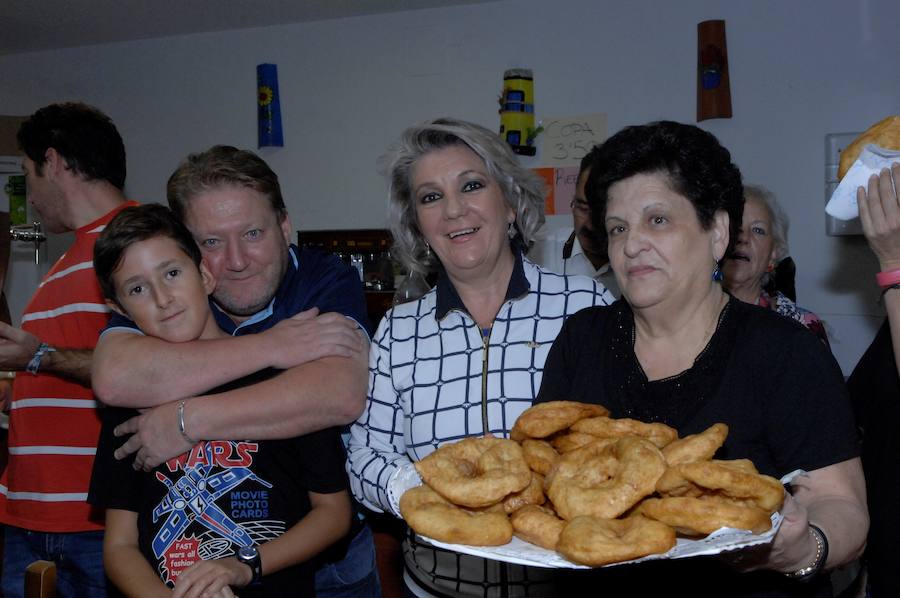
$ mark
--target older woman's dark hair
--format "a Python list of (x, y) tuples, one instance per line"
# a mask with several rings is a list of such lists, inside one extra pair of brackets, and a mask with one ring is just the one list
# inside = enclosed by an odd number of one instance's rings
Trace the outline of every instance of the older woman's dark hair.
[(408, 269), (425, 273), (433, 263), (433, 258), (427, 248), (419, 228), (412, 194), (411, 179), (415, 164), (422, 157), (431, 152), (454, 146), (466, 146), (482, 159), (489, 174), (499, 186), (506, 202), (515, 212), (515, 230), (518, 241), (526, 248), (532, 246), (537, 230), (544, 224), (544, 201), (546, 186), (543, 180), (531, 170), (519, 164), (509, 145), (500, 138), (498, 134), (479, 125), (451, 118), (441, 118), (411, 127), (404, 131), (400, 139), (380, 160), (381, 169), (390, 180), (389, 222), (393, 240), (392, 254)]
[(740, 171), (731, 160), (730, 152), (722, 146), (714, 135), (695, 126), (668, 121), (660, 121), (644, 125), (627, 127), (608, 139), (594, 152), (586, 188), (586, 195), (591, 208), (594, 227), (604, 230), (609, 188), (615, 183), (639, 174), (662, 173), (666, 176), (672, 189), (692, 202), (702, 227), (706, 230), (712, 225), (716, 211), (723, 210), (729, 215), (730, 223), (729, 253), (737, 240), (742, 221), (743, 203), (743, 191)]

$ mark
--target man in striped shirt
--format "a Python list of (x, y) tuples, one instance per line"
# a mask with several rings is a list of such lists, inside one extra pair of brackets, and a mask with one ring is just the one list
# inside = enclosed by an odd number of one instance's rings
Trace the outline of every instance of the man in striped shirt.
[(0, 323), (0, 369), (17, 371), (10, 408), (9, 463), (0, 480), (0, 520), (5, 526), (5, 545), (1, 587), (6, 597), (21, 596), (24, 589), (24, 570), (31, 561), (42, 559), (56, 562), (58, 591), (61, 596), (106, 596), (106, 582), (102, 564), (103, 513), (92, 509), (86, 501), (100, 424), (90, 382), (92, 354), (100, 331), (106, 324), (109, 315), (92, 266), (93, 243), (108, 221), (123, 207), (136, 204), (126, 201), (123, 192), (126, 169), (124, 144), (114, 124), (106, 115), (82, 103), (53, 104), (36, 111), (20, 128), (17, 139), (23, 153), (28, 199), (40, 216), (45, 229), (52, 233), (74, 232), (74, 243), (49, 271), (25, 309), (19, 329)]

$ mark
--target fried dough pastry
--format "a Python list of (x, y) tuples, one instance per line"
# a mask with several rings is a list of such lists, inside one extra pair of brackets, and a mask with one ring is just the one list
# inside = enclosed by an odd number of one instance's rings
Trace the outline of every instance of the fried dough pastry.
[(684, 437), (673, 441), (662, 449), (663, 455), (670, 466), (698, 460), (708, 460), (712, 458), (717, 450), (724, 444), (728, 434), (728, 426), (723, 423), (716, 423), (700, 433)]
[(559, 458), (559, 454), (549, 442), (543, 440), (529, 439), (525, 439), (521, 443), (525, 459), (531, 470), (540, 474), (543, 476), (548, 474)]
[(900, 116), (890, 116), (875, 124), (864, 132), (841, 152), (839, 165), (838, 178), (842, 179), (858, 158), (865, 145), (870, 144), (875, 144), (885, 149), (900, 150)]
[(556, 549), (568, 559), (574, 562), (590, 566), (599, 566), (665, 552), (676, 544), (675, 530), (665, 524), (637, 515), (623, 519), (605, 519), (597, 517), (583, 516), (575, 518), (566, 525), (559, 538)]
[(495, 437), (469, 438), (445, 445), (414, 465), (426, 484), (405, 493), (399, 502), (402, 516), (416, 532), (440, 541), (477, 546), (505, 545), (513, 534), (528, 542), (557, 552), (574, 562), (596, 567), (668, 551), (675, 543), (675, 535), (705, 536), (725, 526), (761, 534), (771, 528), (771, 515), (783, 504), (784, 490), (779, 480), (760, 474), (751, 460), (712, 460), (728, 436), (728, 425), (718, 423), (701, 432), (679, 439), (676, 430), (663, 424), (608, 418), (606, 409), (597, 405), (561, 401), (536, 405), (522, 414), (513, 429), (510, 440)]
[(759, 473), (753, 462), (749, 459), (718, 460), (714, 459), (710, 460), (710, 463), (717, 464), (733, 468), (746, 473), (755, 474)]
[(504, 499), (502, 503), (504, 510), (507, 514), (511, 514), (528, 505), (543, 505), (546, 499), (543, 489), (544, 479), (542, 475), (532, 472), (532, 479), (528, 486), (523, 490), (519, 492), (511, 494)]
[(638, 508), (639, 513), (670, 526), (680, 533), (690, 536), (705, 536), (723, 527), (750, 530), (754, 533), (762, 533), (771, 528), (770, 513), (757, 507), (740, 505), (728, 500), (712, 497), (670, 497), (668, 498), (650, 498), (643, 501)]
[(571, 431), (586, 433), (601, 438), (619, 438), (629, 436), (634, 436), (647, 439), (659, 448), (664, 447), (676, 439), (678, 435), (676, 430), (664, 424), (658, 423), (647, 423), (628, 418), (614, 419), (604, 416), (582, 419), (571, 426)]
[(454, 504), (467, 507), (484, 507), (499, 502), (508, 495), (522, 490), (532, 481), (532, 473), (526, 462), (521, 448), (515, 441), (494, 437), (471, 437), (452, 444), (446, 444), (415, 464), (417, 470), (424, 481), (436, 491)]
[(612, 475), (616, 463), (615, 456), (603, 450), (617, 441), (613, 439), (602, 439), (591, 437), (592, 439), (589, 443), (572, 450), (560, 456), (555, 465), (545, 477), (544, 487), (548, 492), (555, 476), (562, 470), (563, 479), (569, 480), (581, 477), (581, 481), (587, 485), (593, 485), (601, 483), (609, 479)]
[(555, 435), (550, 440), (550, 444), (560, 453), (566, 453), (591, 443), (597, 439), (597, 437), (583, 432), (570, 432), (568, 433)]
[(682, 496), (691, 496), (696, 497), (703, 494), (703, 490), (695, 484), (686, 479), (677, 468), (669, 466), (657, 482), (655, 491), (663, 497)]
[(610, 519), (617, 517), (635, 505), (638, 501), (654, 492), (658, 480), (667, 468), (661, 453), (650, 441), (641, 438), (626, 436), (607, 446), (593, 445), (568, 453), (561, 458), (549, 484), (548, 496), (562, 518), (569, 520), (581, 515), (590, 515)]
[(721, 495), (737, 499), (749, 499), (769, 515), (781, 507), (784, 497), (784, 488), (780, 481), (772, 477), (746, 471), (743, 464), (735, 465), (726, 461), (698, 461), (680, 465), (675, 468), (686, 479), (700, 487), (714, 491)]
[(511, 515), (510, 519), (515, 535), (526, 541), (549, 550), (555, 550), (561, 533), (567, 523), (561, 519), (551, 510), (542, 506), (530, 505), (522, 508)]
[(551, 401), (532, 406), (521, 414), (514, 425), (510, 435), (513, 440), (519, 441), (525, 438), (544, 438), (569, 427), (579, 420), (588, 417), (606, 415), (610, 412), (602, 406), (571, 401)]
[[(704, 488), (685, 478), (678, 466), (670, 466), (657, 482), (656, 491), (661, 497), (684, 496), (697, 497), (708, 494), (718, 494), (717, 490)], [(734, 469), (747, 474), (758, 474), (758, 471), (750, 459), (729, 460), (731, 461), (711, 460), (709, 463)]]
[(402, 495), (399, 504), (402, 517), (417, 533), (443, 542), (465, 544), (476, 546), (498, 546), (508, 543), (512, 537), (512, 526), (507, 516), (501, 512), (472, 512), (464, 510), (448, 501), (426, 485), (410, 489)]

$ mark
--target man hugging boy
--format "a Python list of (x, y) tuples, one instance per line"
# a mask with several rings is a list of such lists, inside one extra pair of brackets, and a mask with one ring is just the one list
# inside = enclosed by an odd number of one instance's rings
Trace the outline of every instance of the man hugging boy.
[[(103, 559), (108, 576), (126, 595), (153, 596), (176, 595), (232, 596), (231, 588), (241, 588), (240, 596), (314, 595), (314, 564), (309, 561), (347, 533), (351, 524), (351, 508), (344, 469), (345, 455), (339, 429), (332, 428), (286, 440), (197, 442), (189, 452), (147, 472), (134, 470), (130, 462), (115, 460), (114, 450), (121, 441), (114, 436), (114, 427), (136, 414), (132, 409), (105, 408), (88, 502), (107, 509)], [(228, 337), (216, 324), (207, 297), (216, 285), (189, 231), (162, 205), (151, 204), (123, 209), (107, 226), (95, 244), (94, 267), (109, 308), (133, 322), (134, 332), (172, 343)], [(276, 373), (271, 368), (217, 389), (218, 392), (257, 382)], [(182, 423), (185, 402), (178, 404)]]

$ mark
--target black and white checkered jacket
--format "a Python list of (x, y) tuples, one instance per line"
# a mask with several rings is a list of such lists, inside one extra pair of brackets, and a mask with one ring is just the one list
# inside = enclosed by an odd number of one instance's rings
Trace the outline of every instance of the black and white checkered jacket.
[[(418, 300), (392, 308), (380, 323), (370, 350), (370, 378), (366, 410), (352, 427), (348, 451), (348, 470), (353, 495), (370, 509), (398, 514), (389, 494), (391, 483), (403, 466), (423, 458), (444, 443), (475, 435), (491, 434), (506, 437), (518, 416), (531, 405), (539, 390), (546, 356), (566, 317), (586, 307), (609, 304), (614, 300), (604, 287), (588, 277), (559, 275), (540, 268), (523, 257), (517, 260), (504, 303), (486, 336), (466, 310), (448, 278), (442, 277), (435, 288)], [(528, 574), (524, 568), (441, 551), (413, 540), (405, 549), (408, 572), (418, 584), (442, 594), (474, 596), (531, 595), (526, 587)]]

